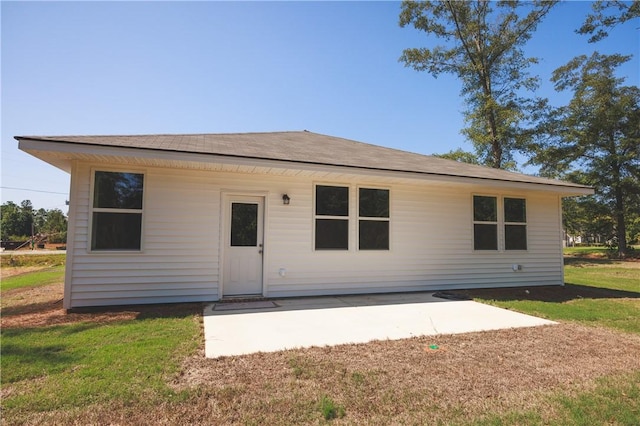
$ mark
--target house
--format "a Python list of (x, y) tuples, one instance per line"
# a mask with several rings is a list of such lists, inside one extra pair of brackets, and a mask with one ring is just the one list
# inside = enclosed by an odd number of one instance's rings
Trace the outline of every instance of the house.
[(433, 290), (480, 287), (563, 285), (561, 197), (592, 194), (590, 187), (451, 161), (304, 131), (285, 132), (231, 134), (107, 136), (16, 136), (20, 149), (71, 174), (70, 201), (64, 305), (66, 309), (87, 306), (177, 302), (214, 301), (224, 298), (257, 296), (277, 297)]

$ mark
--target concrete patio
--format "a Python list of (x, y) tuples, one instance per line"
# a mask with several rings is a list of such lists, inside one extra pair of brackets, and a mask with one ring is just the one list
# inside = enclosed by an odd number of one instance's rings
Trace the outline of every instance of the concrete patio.
[(212, 358), (306, 347), (368, 342), (373, 340), (398, 339), (427, 335), (463, 333), (488, 330), (556, 324), (551, 321), (471, 301), (454, 301), (434, 297), (432, 293), (404, 293), (394, 294), (293, 298), (250, 302), (228, 303), (216, 303), (206, 307), (204, 312), (205, 356)]

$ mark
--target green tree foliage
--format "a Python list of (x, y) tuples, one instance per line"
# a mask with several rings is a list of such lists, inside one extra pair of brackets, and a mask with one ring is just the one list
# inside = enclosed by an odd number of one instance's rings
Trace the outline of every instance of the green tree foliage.
[(583, 24), (576, 32), (580, 34), (591, 35), (588, 42), (593, 43), (599, 41), (608, 36), (607, 30), (632, 19), (640, 17), (640, 1), (636, 0), (631, 2), (627, 1), (611, 0), (598, 0), (592, 3), (592, 13), (588, 15)]
[(542, 131), (546, 136), (530, 162), (542, 165), (541, 173), (549, 175), (563, 175), (571, 180), (594, 186), (596, 190), (595, 200), (608, 207), (615, 231), (619, 253), (622, 257), (627, 251), (626, 225), (638, 212), (640, 193), (640, 89), (635, 86), (623, 86), (624, 79), (615, 77), (616, 68), (628, 60), (629, 56), (615, 55), (602, 55), (596, 52), (589, 57), (582, 55), (554, 71), (552, 79), (558, 91), (571, 90), (574, 96), (567, 106), (552, 109)]
[[(7, 240), (9, 236), (18, 235), (28, 235), (24, 232), (24, 228), (21, 222), (22, 217), (21, 212), (21, 207), (10, 201), (1, 205), (1, 228), (0, 228), (2, 240)], [(30, 236), (30, 224), (28, 234)]]
[(563, 226), (567, 233), (571, 235), (578, 235), (592, 237), (594, 240), (599, 237), (598, 242), (603, 242), (610, 238), (614, 233), (614, 227), (610, 209), (603, 203), (593, 197), (587, 196), (588, 197), (570, 198), (563, 199)]
[(468, 108), (465, 112), (466, 128), (462, 131), (473, 144), (477, 155), (484, 164), (497, 168), (504, 168), (507, 163), (513, 160), (512, 154), (527, 141), (530, 136), (522, 127), (545, 102), (540, 99), (525, 98), (520, 95), (524, 90), (534, 90), (538, 85), (538, 78), (529, 75), (526, 69), (538, 59), (525, 57), (521, 48), (530, 38), (539, 23), (557, 2), (553, 1), (541, 1), (525, 2), (510, 1), (490, 2), (481, 0), (467, 1), (448, 1), (402, 2), (399, 24), (403, 27), (411, 24), (417, 29), (442, 40), (445, 44), (427, 48), (410, 48), (403, 51), (400, 61), (418, 71), (426, 71), (435, 77), (442, 73), (453, 74), (462, 81), (462, 94), (465, 98)]
[(0, 206), (1, 224), (1, 237), (3, 241), (16, 238), (21, 239), (27, 239), (32, 235), (32, 231), (37, 234), (45, 234), (49, 236), (50, 242), (63, 242), (66, 240), (67, 222), (67, 218), (61, 210), (57, 209), (48, 210), (42, 209), (34, 210), (31, 201), (25, 199), (19, 206), (13, 202), (9, 201)]
[(440, 154), (433, 154), (433, 156), (437, 157), (456, 161), (470, 164), (479, 165), (480, 161), (477, 156), (473, 153), (468, 152), (463, 150), (459, 148), (460, 149), (449, 151), (448, 153)]

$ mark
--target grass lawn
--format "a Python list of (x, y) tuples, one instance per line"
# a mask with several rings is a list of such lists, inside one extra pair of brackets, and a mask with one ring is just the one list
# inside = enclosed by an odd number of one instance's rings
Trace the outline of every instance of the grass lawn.
[(86, 407), (95, 403), (103, 404), (115, 401), (126, 404), (136, 403), (157, 404), (180, 397), (167, 386), (167, 379), (174, 375), (179, 367), (178, 360), (196, 349), (199, 335), (198, 322), (194, 316), (182, 318), (154, 318), (114, 322), (110, 324), (80, 323), (62, 326), (22, 329), (21, 328), (2, 330), (2, 386), (10, 385), (11, 393), (8, 398), (3, 398), (3, 408), (8, 413), (35, 413), (43, 411)]
[(640, 296), (638, 263), (588, 259), (571, 259), (566, 269), (566, 287), (479, 291), (473, 297), (508, 308), (561, 321), (562, 325), (459, 335), (422, 337), (357, 345), (303, 349), (209, 360), (202, 357), (202, 329), (199, 304), (136, 306), (67, 314), (61, 309), (61, 275), (54, 279), (43, 273), (61, 273), (61, 266), (14, 275), (2, 283), (2, 424), (436, 424), (509, 425), (514, 424), (585, 425), (600, 424), (637, 425), (640, 418)]
[(64, 266), (55, 266), (51, 267), (46, 267), (40, 270), (32, 271), (2, 278), (0, 285), (0, 291), (5, 291), (18, 288), (43, 286), (58, 282), (62, 282), (64, 278)]
[(565, 287), (561, 289), (530, 288), (526, 294), (524, 289), (513, 289), (512, 294), (502, 291), (499, 297), (494, 297), (495, 290), (468, 292), (483, 302), (549, 319), (563, 321), (575, 321), (585, 324), (605, 326), (628, 332), (640, 334), (640, 261), (616, 261), (604, 259), (567, 258), (565, 269)]
[(604, 246), (586, 246), (582, 247), (567, 247), (563, 248), (563, 252), (565, 256), (578, 256), (582, 257), (587, 256), (602, 257), (606, 257), (610, 250)]
[[(604, 258), (610, 257), (611, 258), (617, 258), (617, 250), (614, 248), (609, 248), (605, 246), (581, 246), (577, 247), (566, 247), (562, 249), (565, 256), (574, 257)], [(631, 250), (630, 257), (633, 258), (638, 259), (640, 255), (638, 252), (640, 249), (640, 245), (630, 245), (629, 247)]]

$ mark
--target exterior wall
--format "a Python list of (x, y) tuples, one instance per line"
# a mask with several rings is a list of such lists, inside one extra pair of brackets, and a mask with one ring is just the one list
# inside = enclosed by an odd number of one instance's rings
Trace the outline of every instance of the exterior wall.
[[(221, 202), (223, 194), (265, 194), (264, 296), (273, 297), (308, 295), (430, 290), (476, 287), (562, 285), (561, 230), (558, 195), (554, 193), (518, 191), (506, 192), (499, 187), (441, 184), (417, 181), (402, 182), (385, 178), (325, 173), (302, 173), (287, 175), (274, 175), (159, 168), (119, 168), (95, 164), (79, 163), (73, 166), (69, 258), (65, 296), (65, 307), (219, 300), (221, 296)], [(93, 167), (103, 170), (141, 171), (145, 172), (142, 251), (121, 253), (89, 252), (91, 177)], [(473, 252), (472, 198), (473, 194), (522, 197), (527, 199), (528, 251)], [(315, 251), (313, 237), (314, 184), (335, 184), (350, 187), (350, 249), (346, 251)], [(357, 190), (359, 186), (390, 189), (390, 251), (358, 251), (357, 246)], [(281, 197), (284, 192), (291, 196), (291, 205), (283, 205)], [(513, 271), (512, 264), (522, 265), (522, 271)], [(287, 271), (283, 278), (279, 273), (281, 267)]]

